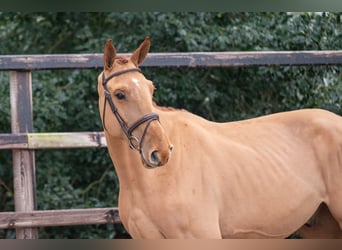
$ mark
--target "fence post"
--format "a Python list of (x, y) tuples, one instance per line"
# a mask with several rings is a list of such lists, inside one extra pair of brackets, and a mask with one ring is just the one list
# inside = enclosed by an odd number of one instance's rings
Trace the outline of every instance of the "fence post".
[[(13, 176), (14, 194), (15, 212), (27, 212), (36, 210), (36, 183), (35, 160), (35, 154), (34, 150), (12, 150), (13, 164)], [(31, 72), (27, 71), (10, 71), (10, 86), (11, 120), (12, 133), (28, 133), (33, 131), (32, 97), (32, 87)], [(24, 228), (22, 229), (16, 229), (16, 239), (38, 239), (38, 232), (37, 228)]]

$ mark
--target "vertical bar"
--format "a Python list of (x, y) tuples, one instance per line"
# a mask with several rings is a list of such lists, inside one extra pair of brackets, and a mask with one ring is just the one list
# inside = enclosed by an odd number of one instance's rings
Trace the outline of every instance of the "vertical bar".
[[(13, 175), (15, 212), (27, 212), (36, 210), (36, 182), (35, 159), (35, 154), (34, 150), (12, 150), (13, 164)], [(27, 133), (33, 131), (32, 94), (32, 87), (31, 72), (26, 72), (10, 71), (10, 85), (11, 119), (12, 133)], [(38, 239), (38, 230), (35, 228), (24, 228), (22, 229), (16, 229), (16, 239)]]

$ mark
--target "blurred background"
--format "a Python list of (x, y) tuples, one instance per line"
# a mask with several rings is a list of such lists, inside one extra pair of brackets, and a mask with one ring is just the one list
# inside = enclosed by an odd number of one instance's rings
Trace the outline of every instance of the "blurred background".
[[(119, 53), (132, 52), (147, 35), (151, 37), (151, 52), (198, 52), (221, 51), (342, 50), (342, 13), (252, 13), (184, 12), (72, 13), (25, 13), (3, 12), (0, 15), (0, 55), (37, 54), (102, 53), (105, 41), (111, 37)], [(342, 115), (342, 75), (340, 66), (283, 66), (275, 67), (201, 68), (143, 68), (144, 75), (156, 85), (155, 100), (159, 105), (186, 109), (210, 120), (219, 122), (239, 120), (277, 112), (303, 108), (323, 108)], [(118, 180), (106, 149), (91, 149), (36, 150), (37, 185), (37, 205), (39, 210), (100, 207), (117, 206)], [(103, 131), (97, 104), (97, 77), (101, 69), (91, 70), (49, 70), (32, 72), (33, 98), (34, 132)], [(128, 237), (121, 224), (66, 227), (48, 227), (39, 229), (39, 238), (115, 238)], [(14, 211), (11, 151), (2, 150), (0, 154), (0, 211)], [(0, 133), (10, 133), (9, 72), (0, 72)], [(15, 230), (0, 230), (0, 238), (15, 238)]]

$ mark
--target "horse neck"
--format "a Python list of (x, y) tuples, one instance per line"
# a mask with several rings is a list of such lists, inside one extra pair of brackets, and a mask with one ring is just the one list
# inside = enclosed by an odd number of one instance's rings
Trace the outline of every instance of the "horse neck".
[(120, 183), (120, 189), (123, 185), (128, 188), (133, 188), (133, 186), (139, 182), (139, 177), (141, 177), (145, 168), (142, 163), (140, 156), (138, 152), (129, 148), (128, 142), (126, 138), (119, 138), (113, 137), (107, 134), (106, 135), (107, 143), (107, 147), (113, 162), (115, 170), (118, 176)]

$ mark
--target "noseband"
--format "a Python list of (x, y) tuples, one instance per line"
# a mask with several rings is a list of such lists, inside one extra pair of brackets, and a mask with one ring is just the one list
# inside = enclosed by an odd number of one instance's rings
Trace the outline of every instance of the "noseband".
[[(152, 166), (147, 162), (143, 156), (142, 151), (142, 145), (148, 128), (151, 122), (155, 120), (159, 120), (159, 115), (155, 113), (150, 113), (145, 115), (136, 121), (130, 126), (127, 124), (119, 113), (117, 108), (112, 100), (111, 95), (108, 89), (107, 84), (111, 79), (117, 76), (130, 72), (135, 72), (133, 71), (141, 72), (140, 68), (131, 68), (116, 72), (105, 78), (104, 71), (102, 74), (102, 84), (104, 89), (105, 99), (102, 117), (104, 129), (106, 130), (105, 119), (105, 115), (106, 103), (108, 102), (112, 112), (115, 116), (122, 130), (128, 139), (130, 148), (138, 151), (139, 152), (144, 163), (147, 167), (152, 168)], [(144, 123), (147, 123), (145, 127), (142, 135), (140, 139), (132, 134), (134, 130)]]

